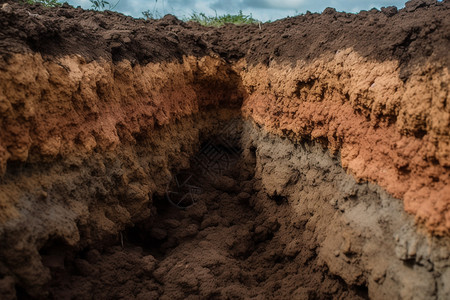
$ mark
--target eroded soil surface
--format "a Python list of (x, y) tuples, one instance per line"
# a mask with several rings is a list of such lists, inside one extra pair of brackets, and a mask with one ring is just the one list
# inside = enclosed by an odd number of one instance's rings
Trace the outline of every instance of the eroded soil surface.
[(110, 299), (114, 298), (129, 299), (198, 299), (230, 299), (267, 298), (288, 299), (367, 298), (367, 290), (363, 287), (349, 287), (340, 279), (329, 274), (326, 266), (317, 262), (315, 249), (317, 245), (303, 238), (302, 224), (292, 223), (291, 210), (282, 197), (271, 199), (258, 193), (261, 188), (261, 181), (254, 178), (254, 158), (250, 155), (247, 159), (232, 162), (229, 167), (222, 168), (223, 172), (207, 173), (200, 167), (184, 171), (178, 175), (191, 174), (188, 184), (197, 189), (191, 193), (197, 203), (185, 210), (170, 205), (166, 197), (154, 199), (157, 210), (157, 217), (151, 221), (138, 224), (122, 234), (123, 245), (116, 245), (99, 249), (89, 249), (72, 257), (67, 254), (65, 262), (61, 260), (61, 249), (52, 245), (43, 252), (47, 265), (51, 267), (53, 280), (50, 289), (52, 299)]
[(393, 6), (363, 11), (358, 14), (338, 12), (333, 8), (327, 8), (322, 14), (309, 12), (303, 15), (263, 24), (261, 28), (256, 24), (241, 26), (227, 25), (219, 28), (205, 27), (193, 22), (184, 23), (172, 15), (168, 15), (160, 20), (137, 19), (110, 11), (100, 12), (75, 8), (65, 5), (56, 9), (49, 9), (38, 5), (24, 6), (11, 1), (0, 0), (0, 3), (7, 2), (11, 5), (11, 10), (0, 15), (0, 24), (4, 25), (0, 33), (0, 53), (4, 54), (38, 52), (47, 57), (55, 57), (73, 54), (77, 54), (89, 61), (101, 58), (108, 60), (118, 61), (126, 59), (138, 64), (146, 64), (150, 62), (181, 60), (183, 55), (205, 56), (213, 51), (229, 61), (235, 61), (244, 57), (253, 64), (261, 63), (268, 64), (273, 61), (295, 63), (299, 60), (312, 61), (325, 53), (334, 53), (340, 49), (355, 48), (362, 56), (383, 61), (394, 59), (400, 61), (400, 67), (403, 79), (407, 78), (412, 68), (430, 58), (448, 64), (450, 60), (448, 36), (448, 1), (420, 0), (407, 1), (405, 8), (400, 10)]

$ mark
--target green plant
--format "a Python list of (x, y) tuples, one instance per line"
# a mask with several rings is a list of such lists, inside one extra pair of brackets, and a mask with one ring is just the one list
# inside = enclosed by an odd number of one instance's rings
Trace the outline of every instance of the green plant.
[(90, 1), (92, 5), (90, 6), (95, 10), (106, 10), (104, 9), (112, 10), (117, 6), (120, 1), (121, 0), (117, 1), (114, 5), (109, 4), (111, 3), (105, 0), (88, 0)]
[(56, 7), (61, 5), (62, 4), (57, 1), (59, 0), (25, 0), (24, 3), (32, 4), (39, 3), (46, 7)]
[(218, 16), (216, 12), (216, 16), (208, 16), (204, 13), (198, 13), (194, 12), (190, 17), (184, 19), (184, 21), (192, 21), (197, 22), (204, 26), (211, 26), (218, 27), (222, 26), (226, 24), (234, 24), (238, 25), (249, 24), (257, 24), (261, 22), (258, 20), (253, 18), (251, 14), (249, 15), (244, 15), (241, 9), (237, 15), (227, 14)]
[[(159, 19), (163, 17), (163, 14), (162, 14), (158, 11), (156, 7), (158, 2), (158, 0), (155, 0), (154, 3), (153, 9), (152, 10), (148, 9), (148, 10), (142, 12), (142, 14), (145, 18), (146, 20), (150, 20)], [(164, 7), (164, 0), (163, 1), (162, 3)]]
[(163, 16), (156, 10), (152, 10), (154, 11), (148, 10), (144, 11), (143, 10), (142, 14), (145, 18), (147, 20), (159, 19)]

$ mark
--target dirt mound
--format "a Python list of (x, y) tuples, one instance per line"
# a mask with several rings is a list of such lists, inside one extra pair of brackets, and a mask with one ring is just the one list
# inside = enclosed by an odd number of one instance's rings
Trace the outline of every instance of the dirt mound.
[(109, 11), (104, 12), (88, 11), (73, 8), (66, 5), (56, 9), (48, 9), (39, 5), (25, 6), (11, 3), (12, 12), (0, 14), (2, 26), (0, 48), (0, 54), (38, 52), (43, 55), (58, 56), (79, 54), (89, 61), (101, 58), (111, 59), (115, 61), (126, 59), (135, 63), (145, 64), (151, 62), (181, 60), (183, 55), (205, 56), (213, 51), (229, 61), (234, 61), (244, 57), (251, 63), (290, 62), (295, 64), (299, 60), (311, 61), (325, 53), (334, 53), (340, 49), (354, 48), (361, 56), (382, 61), (397, 59), (400, 63), (401, 78), (405, 80), (413, 67), (424, 63), (430, 56), (448, 67), (450, 63), (450, 54), (446, 50), (450, 46), (449, 38), (448, 1), (409, 1), (404, 9), (398, 10), (394, 7), (374, 9), (356, 14), (338, 12), (332, 8), (327, 8), (322, 14), (310, 13), (265, 24), (237, 26), (229, 25), (219, 28), (206, 28), (195, 23), (184, 23), (173, 16), (169, 15), (160, 20), (139, 20)]
[(27, 6), (11, 3), (12, 12), (8, 13), (2, 12), (1, 17), (3, 29), (0, 33), (1, 38), (0, 47), (1, 54), (7, 56), (13, 53), (23, 53), (38, 52), (45, 56), (63, 56), (73, 54), (78, 54), (88, 61), (102, 59), (117, 61), (127, 59), (134, 64), (141, 63), (181, 60), (183, 55), (190, 55), (205, 56), (209, 51), (202, 44), (200, 39), (201, 27), (183, 23), (171, 15), (157, 21), (149, 21), (139, 20), (109, 11), (101, 12), (76, 9), (66, 5), (53, 9), (45, 8), (38, 4)]

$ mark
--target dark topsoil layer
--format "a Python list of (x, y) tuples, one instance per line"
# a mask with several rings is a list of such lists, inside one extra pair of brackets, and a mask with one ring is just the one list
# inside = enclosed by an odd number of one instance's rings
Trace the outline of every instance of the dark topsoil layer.
[(395, 59), (400, 60), (403, 80), (408, 77), (409, 69), (424, 62), (426, 58), (431, 57), (442, 62), (445, 66), (450, 66), (450, 1), (416, 0), (407, 2), (405, 8), (398, 11), (393, 7), (363, 11), (358, 14), (342, 13), (328, 7), (322, 14), (307, 14), (266, 24), (241, 26), (229, 25), (219, 28), (208, 28), (192, 22), (185, 23), (169, 15), (160, 20), (150, 20), (136, 19), (109, 11), (101, 12), (83, 10), (79, 8), (73, 8), (66, 4), (59, 8), (46, 8), (39, 5), (21, 5), (11, 1), (0, 0), (0, 4), (7, 1), (11, 4), (12, 12), (0, 11), (0, 55), (7, 57), (8, 53), (39, 52), (45, 56), (58, 56), (72, 54), (80, 54), (88, 60), (102, 58), (115, 61), (127, 59), (134, 63), (144, 64), (150, 62), (180, 60), (183, 55), (203, 56), (214, 52), (231, 62), (244, 57), (251, 63), (268, 63), (272, 60), (294, 62), (300, 59), (311, 60), (327, 52), (333, 53), (337, 50), (352, 47), (364, 56), (382, 61)]
[[(280, 238), (284, 236), (300, 239), (289, 225), (290, 218), (284, 217), (285, 223), (272, 222), (269, 217), (251, 210), (258, 203), (273, 203), (255, 196), (260, 188), (260, 183), (248, 171), (246, 177), (239, 173), (224, 178), (232, 183), (227, 191), (214, 187), (215, 182), (203, 181), (202, 186), (206, 192), (195, 210), (186, 212), (162, 206), (155, 224), (166, 224), (160, 228), (147, 224), (137, 224), (138, 231), (129, 231), (122, 236), (125, 246), (106, 249), (102, 256), (96, 249), (73, 257), (70, 271), (62, 268), (64, 258), (58, 258), (59, 248), (50, 246), (42, 250), (44, 261), (52, 270), (53, 280), (49, 289), (56, 300), (69, 296), (88, 298), (90, 294), (105, 299), (120, 295), (124, 297), (148, 299), (164, 295), (167, 299), (182, 298), (195, 294), (211, 298), (256, 297), (261, 294), (279, 298), (344, 298), (367, 297), (367, 289), (363, 286), (350, 287), (328, 273), (326, 266), (317, 261), (315, 250), (318, 244), (306, 244), (301, 247), (301, 256), (296, 252), (297, 246), (287, 247)], [(230, 61), (246, 57), (250, 63), (277, 61), (294, 62), (299, 59), (311, 60), (327, 52), (332, 53), (340, 49), (352, 47), (364, 56), (383, 61), (397, 58), (401, 63), (403, 77), (407, 77), (409, 68), (431, 56), (449, 66), (450, 60), (450, 1), (410, 1), (401, 11), (391, 8), (355, 14), (338, 13), (330, 8), (319, 14), (309, 14), (266, 24), (237, 27), (230, 25), (219, 28), (207, 28), (194, 23), (184, 23), (171, 16), (155, 21), (137, 20), (117, 13), (86, 11), (66, 6), (50, 9), (38, 5), (28, 6), (10, 2), (12, 11), (0, 10), (0, 58), (12, 53), (40, 52), (46, 58), (78, 53), (88, 60), (102, 58), (113, 61), (127, 59), (137, 64), (181, 59), (183, 55), (203, 56), (213, 52)], [(150, 231), (158, 249), (143, 245), (139, 233)], [(23, 291), (18, 290), (19, 298), (27, 298)], [(228, 238), (224, 239), (224, 230), (228, 230)], [(306, 237), (301, 237), (302, 241), (311, 241)], [(245, 287), (253, 287), (252, 293)], [(195, 216), (200, 209), (201, 216)]]

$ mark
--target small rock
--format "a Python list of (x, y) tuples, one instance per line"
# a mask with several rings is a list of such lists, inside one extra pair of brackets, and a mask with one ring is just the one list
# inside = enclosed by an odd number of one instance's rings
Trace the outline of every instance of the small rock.
[(323, 12), (322, 14), (325, 15), (331, 15), (336, 14), (336, 10), (335, 8), (327, 7)]
[(268, 228), (271, 232), (277, 231), (279, 229), (280, 225), (277, 218), (273, 216), (271, 217), (270, 217), (264, 222), (264, 226)]
[(412, 12), (421, 7), (424, 7), (429, 6), (435, 3), (437, 1), (433, 0), (412, 0), (405, 3), (405, 10), (408, 12)]
[(414, 239), (413, 241), (408, 243), (407, 251), (408, 259), (410, 259), (416, 257), (417, 251), (417, 243)]
[(398, 13), (397, 7), (393, 6), (388, 6), (390, 7), (382, 7), (381, 10), (387, 17), (391, 17)]
[(315, 298), (314, 295), (314, 290), (309, 288), (304, 287), (300, 287), (292, 293), (291, 297), (293, 298), (291, 299), (305, 300)]
[(213, 186), (217, 189), (221, 190), (225, 192), (233, 192), (236, 190), (237, 184), (235, 180), (229, 177), (225, 176), (223, 176), (216, 178), (213, 182)]
[(191, 224), (189, 225), (178, 233), (177, 236), (181, 238), (189, 237), (194, 236), (198, 233), (198, 226), (194, 224)]
[(180, 226), (181, 226), (181, 222), (175, 219), (166, 219), (165, 221), (164, 219), (164, 224), (170, 227), (171, 228), (176, 228)]
[(147, 255), (142, 258), (142, 267), (144, 271), (151, 273), (156, 269), (157, 261), (152, 255)]
[(298, 246), (298, 241), (293, 240), (287, 245), (283, 251), (284, 256), (290, 257), (294, 257), (299, 253), (300, 249), (299, 244)]
[(348, 255), (352, 253), (351, 245), (351, 241), (350, 238), (346, 237), (344, 240), (343, 245), (342, 243), (341, 249), (344, 254)]
[(207, 217), (206, 217), (201, 224), (200, 228), (203, 229), (207, 228), (208, 227), (212, 227), (217, 226), (219, 225), (221, 221), (221, 217), (217, 215), (212, 215)]
[(115, 49), (120, 48), (122, 47), (122, 43), (118, 42), (112, 42), (110, 45), (111, 49)]
[(244, 203), (248, 203), (248, 201), (251, 196), (250, 194), (245, 192), (242, 192), (238, 194), (237, 197), (239, 201), (239, 202)]
[(40, 200), (44, 200), (47, 199), (48, 195), (49, 194), (45, 191), (40, 191), (39, 194), (39, 198)]
[(8, 3), (4, 3), (2, 6), (1, 10), (7, 13), (11, 13), (12, 12), (12, 8)]
[(257, 226), (255, 229), (254, 234), (255, 232), (254, 239), (257, 242), (261, 242), (267, 240), (269, 233), (269, 231), (267, 227), (263, 226)]

